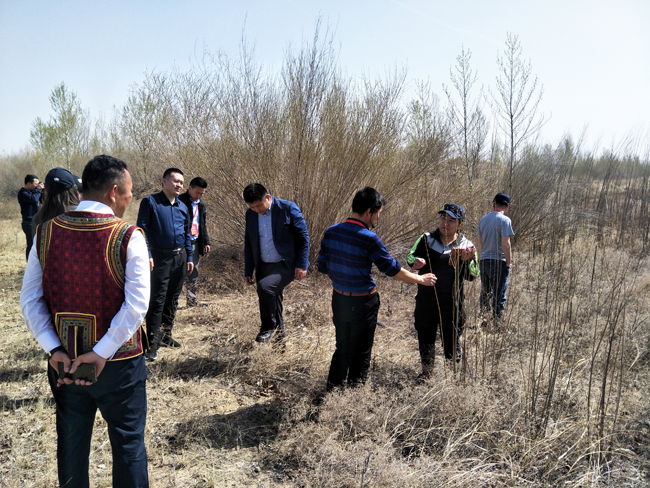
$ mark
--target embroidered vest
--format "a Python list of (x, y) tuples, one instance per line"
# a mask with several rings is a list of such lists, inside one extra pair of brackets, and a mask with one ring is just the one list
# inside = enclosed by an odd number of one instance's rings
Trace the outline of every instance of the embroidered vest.
[[(128, 244), (133, 232), (142, 230), (112, 215), (79, 211), (73, 211), (61, 215), (38, 226), (36, 234), (37, 253), (43, 272), (43, 293), (51, 313), (57, 333), (72, 360), (85, 353), (91, 351), (94, 346), (107, 332), (113, 318), (119, 311), (125, 299), (124, 288)], [(112, 360), (125, 359), (143, 354), (143, 332), (141, 326), (131, 338), (117, 350)]]

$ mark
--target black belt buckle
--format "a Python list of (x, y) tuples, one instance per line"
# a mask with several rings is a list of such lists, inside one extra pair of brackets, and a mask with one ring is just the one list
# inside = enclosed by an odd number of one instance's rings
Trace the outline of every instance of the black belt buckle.
[(164, 254), (178, 255), (182, 252), (184, 248), (180, 247), (181, 248), (171, 249), (151, 248), (150, 250), (155, 253)]

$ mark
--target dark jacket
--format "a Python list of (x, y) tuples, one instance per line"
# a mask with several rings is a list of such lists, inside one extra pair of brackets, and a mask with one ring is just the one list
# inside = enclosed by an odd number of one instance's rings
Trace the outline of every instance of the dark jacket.
[[(290, 201), (274, 198), (271, 209), (273, 236), (273, 242), (276, 249), (289, 269), (307, 269), (309, 265), (308, 257), (309, 251), (309, 237), (307, 227), (301, 212), (297, 205)], [(260, 248), (258, 218), (258, 214), (249, 208), (246, 212), (245, 243), (245, 276), (252, 276), (253, 270), (257, 267), (260, 260)]]
[(30, 191), (23, 187), (18, 191), (17, 198), (21, 209), (21, 213), (23, 221), (31, 221), (33, 217), (37, 212), (40, 206), (41, 189), (37, 189)]
[[(198, 237), (196, 240), (196, 244), (199, 250), (200, 256), (204, 255), (204, 247), (211, 245), (206, 223), (206, 207), (203, 201), (199, 200), (198, 208), (199, 218), (199, 232)], [(190, 221), (192, 218), (191, 216), (193, 211), (192, 200), (188, 192), (187, 191), (178, 197), (180, 201), (186, 204), (190, 214)]]
[(412, 268), (416, 258), (423, 258), (426, 264), (418, 270), (418, 274), (433, 273), (438, 279), (434, 287), (428, 287), (418, 284), (418, 295), (422, 296), (449, 295), (460, 296), (461, 303), (464, 298), (463, 287), (464, 280), (473, 281), (478, 275), (478, 264), (475, 256), (474, 260), (463, 261), (459, 259), (456, 266), (450, 266), (450, 260), (452, 249), (459, 248), (474, 248), (473, 244), (461, 234), (458, 240), (453, 242), (450, 246), (444, 247), (441, 241), (439, 228), (431, 233), (427, 232), (419, 237), (407, 257), (407, 262)]

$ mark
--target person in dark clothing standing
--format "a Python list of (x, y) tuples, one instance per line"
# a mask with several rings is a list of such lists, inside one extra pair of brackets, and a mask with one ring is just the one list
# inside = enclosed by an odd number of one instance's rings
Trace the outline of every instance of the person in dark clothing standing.
[(194, 266), (192, 273), (188, 275), (186, 284), (187, 292), (187, 306), (192, 306), (205, 305), (198, 302), (197, 287), (197, 283), (199, 271), (199, 257), (209, 253), (211, 249), (209, 236), (207, 231), (206, 220), (206, 207), (202, 200), (206, 192), (208, 184), (205, 179), (196, 176), (190, 183), (190, 187), (186, 192), (179, 196), (179, 200), (185, 203), (191, 215), (191, 236), (192, 254)]
[(181, 347), (180, 343), (172, 338), (172, 333), (178, 301), (186, 274), (191, 274), (193, 270), (193, 261), (190, 236), (191, 215), (186, 205), (178, 199), (183, 187), (184, 179), (182, 171), (176, 168), (169, 168), (164, 173), (162, 181), (162, 191), (144, 198), (140, 205), (137, 223), (144, 231), (149, 251), (151, 278), (151, 295), (148, 311), (146, 316), (147, 332), (150, 348), (145, 354), (147, 361), (154, 361), (157, 357), (157, 352), (160, 347)]
[(424, 234), (416, 241), (407, 258), (407, 263), (421, 273), (434, 273), (437, 278), (435, 288), (418, 287), (414, 316), (416, 329), (418, 334), (419, 348), (422, 366), (422, 377), (429, 377), (434, 365), (436, 335), (439, 327), (446, 359), (459, 362), (461, 358), (459, 347), (459, 338), (463, 331), (465, 319), (463, 286), (464, 280), (472, 280), (478, 276), (479, 270), (474, 245), (460, 233), (465, 213), (463, 207), (455, 204), (445, 204), (443, 210), (439, 211), (440, 217), (439, 227), (433, 232)]
[(350, 385), (365, 382), (368, 375), (380, 301), (371, 272), (373, 264), (383, 273), (399, 281), (427, 286), (433, 286), (437, 278), (432, 274), (418, 275), (402, 268), (400, 263), (389, 254), (380, 238), (370, 229), (375, 227), (385, 203), (384, 197), (372, 187), (366, 187), (355, 194), (352, 205), (352, 216), (344, 222), (328, 228), (322, 240), (317, 263), (319, 272), (327, 274), (332, 282), (332, 311), (336, 334), (336, 349), (332, 358), (327, 384), (327, 389), (343, 386), (346, 381)]
[(26, 258), (28, 258), (33, 243), (32, 220), (34, 216), (37, 212), (40, 206), (41, 198), (41, 193), (44, 187), (43, 183), (39, 181), (38, 177), (32, 174), (27, 174), (24, 179), (24, 186), (18, 191), (17, 198), (20, 206), (22, 218), (22, 222), (21, 226), (26, 238)]
[[(306, 275), (308, 266), (309, 238), (307, 227), (301, 212), (297, 205), (293, 202), (276, 198), (269, 194), (264, 186), (258, 183), (251, 183), (243, 190), (243, 198), (250, 208), (246, 211), (245, 244), (245, 284), (253, 285), (256, 280), (261, 320), (261, 327), (255, 341), (264, 343), (270, 340), (276, 330), (279, 331), (279, 339), (285, 338), (282, 313), (283, 289), (294, 280), (302, 280)], [(252, 278), (255, 270), (255, 280)]]

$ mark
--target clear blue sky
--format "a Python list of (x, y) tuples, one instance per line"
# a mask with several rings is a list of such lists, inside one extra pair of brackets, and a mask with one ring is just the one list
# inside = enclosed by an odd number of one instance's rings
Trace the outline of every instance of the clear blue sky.
[(588, 146), (612, 147), (629, 134), (650, 136), (650, 0), (475, 0), (457, 1), (419, 0), (237, 1), (166, 0), (56, 1), (0, 0), (0, 155), (16, 152), (28, 145), (31, 123), (38, 117), (48, 119), (51, 113), (48, 98), (53, 88), (62, 81), (75, 92), (92, 117), (112, 115), (113, 107), (122, 107), (133, 84), (141, 82), (146, 71), (168, 71), (174, 66), (185, 70), (204, 48), (236, 56), (243, 28), (248, 41), (256, 46), (257, 57), (268, 69), (279, 70), (287, 46), (312, 37), (318, 15), (335, 31), (335, 44), (340, 50), (340, 65), (350, 76), (383, 76), (389, 67), (407, 66), (410, 91), (418, 80), (428, 80), (443, 100), (442, 83), (450, 84), (449, 72), (463, 46), (472, 52), (472, 66), (479, 75), (477, 86), (494, 86), (497, 53), (504, 50), (507, 31), (520, 37), (524, 58), (529, 59), (546, 92), (539, 110), (552, 117), (542, 133), (545, 141), (556, 143), (568, 131), (576, 138), (588, 126)]

